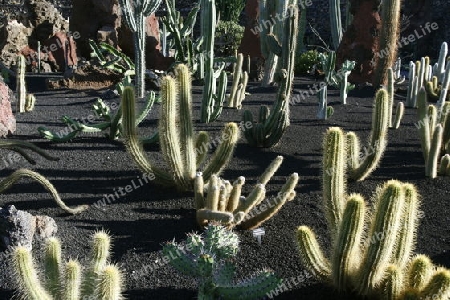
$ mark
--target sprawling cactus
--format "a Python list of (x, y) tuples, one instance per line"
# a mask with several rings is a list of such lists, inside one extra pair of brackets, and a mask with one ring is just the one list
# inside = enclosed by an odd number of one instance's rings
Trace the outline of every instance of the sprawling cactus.
[(25, 107), (27, 91), (26, 87), (25, 76), (26, 66), (25, 57), (22, 55), (18, 55), (16, 65), (17, 69), (16, 74), (16, 91), (17, 103), (16, 112), (22, 113), (26, 112)]
[(21, 179), (26, 177), (30, 178), (39, 183), (51, 194), (58, 205), (61, 208), (65, 211), (71, 214), (76, 214), (80, 213), (84, 211), (88, 208), (88, 205), (80, 205), (74, 208), (68, 207), (61, 199), (58, 193), (53, 185), (43, 176), (36, 172), (26, 169), (20, 169), (15, 171), (7, 177), (0, 181), (0, 193), (4, 192)]
[[(261, 147), (271, 147), (278, 143), (285, 130), (290, 124), (289, 117), (289, 100), (291, 96), (294, 73), (294, 62), (297, 42), (298, 24), (298, 9), (296, 5), (289, 5), (288, 10), (292, 12), (285, 20), (283, 39), (281, 44), (278, 42), (276, 36), (272, 34), (267, 37), (273, 52), (277, 54), (281, 60), (281, 69), (277, 76), (278, 86), (277, 98), (271, 113), (265, 105), (260, 108), (259, 122), (252, 127), (245, 130), (245, 136), (247, 140), (252, 146)], [(249, 111), (245, 111), (243, 118), (246, 125), (249, 122), (253, 123), (253, 114)]]
[(198, 294), (198, 299), (210, 300), (215, 299), (233, 300), (238, 299), (261, 299), (271, 290), (276, 289), (281, 280), (277, 279), (272, 271), (267, 270), (261, 271), (247, 279), (237, 282), (233, 279), (235, 270), (233, 259), (236, 255), (239, 249), (239, 240), (236, 234), (219, 225), (210, 225), (206, 229), (203, 235), (191, 234), (187, 237), (186, 245), (181, 245), (174, 242), (167, 243), (163, 248), (163, 252), (167, 257), (171, 257), (170, 263), (175, 269), (184, 274), (195, 277), (199, 283)]
[[(244, 229), (251, 229), (259, 227), (261, 224), (276, 214), (286, 202), (294, 199), (296, 194), (294, 189), (298, 181), (298, 174), (294, 173), (289, 177), (275, 199), (265, 199), (265, 186), (282, 163), (283, 157), (279, 156), (269, 165), (253, 190), (246, 198), (241, 196), (241, 191), (246, 179), (241, 176), (232, 184), (228, 181), (223, 180), (214, 175), (211, 178), (205, 188), (202, 175), (198, 174), (195, 181), (195, 195), (197, 214), (197, 221), (200, 226), (205, 226), (210, 222), (218, 222), (229, 228), (233, 228), (237, 226)], [(204, 189), (208, 190), (206, 196), (204, 194)]]
[[(192, 190), (197, 170), (204, 160), (208, 150), (212, 145), (206, 132), (200, 132), (196, 137), (194, 133), (191, 113), (192, 109), (191, 78), (187, 66), (180, 64), (175, 67), (176, 80), (170, 76), (163, 77), (161, 91), (162, 104), (159, 125), (159, 138), (163, 156), (171, 171), (163, 170), (154, 166), (146, 156), (136, 132), (135, 102), (133, 90), (129, 87), (125, 88), (122, 99), (123, 121), (123, 126), (127, 149), (141, 170), (148, 174), (154, 174), (156, 182), (163, 185), (176, 186), (181, 190)], [(239, 130), (236, 123), (228, 123), (223, 130), (220, 143), (212, 157), (204, 166), (203, 175), (206, 181), (210, 180), (211, 175), (219, 173), (228, 164), (239, 136)]]
[(234, 64), (233, 77), (233, 82), (231, 88), (230, 94), (228, 98), (228, 106), (233, 108), (242, 109), (242, 102), (245, 98), (246, 94), (246, 89), (248, 82), (249, 76), (247, 71), (243, 72), (242, 68), (243, 68), (244, 57), (242, 53), (238, 53), (236, 60), (236, 63)]
[(134, 43), (135, 65), (136, 66), (135, 75), (136, 95), (140, 98), (144, 97), (145, 89), (145, 77), (146, 63), (145, 56), (146, 34), (146, 25), (145, 18), (155, 12), (163, 0), (118, 0), (124, 17), (134, 36)]
[[(328, 129), (324, 139), (323, 175), (324, 205), (326, 216), (331, 234), (331, 240), (332, 248), (330, 258), (327, 258), (321, 249), (313, 232), (306, 226), (302, 226), (297, 229), (297, 237), (301, 259), (306, 268), (322, 281), (328, 282), (341, 291), (355, 292), (360, 295), (378, 297), (383, 291), (392, 296), (385, 299), (400, 300), (399, 295), (411, 285), (419, 284), (420, 276), (411, 277), (411, 283), (399, 283), (398, 276), (404, 276), (395, 269), (404, 269), (410, 266), (409, 260), (414, 250), (415, 240), (419, 217), (419, 196), (413, 185), (393, 180), (387, 182), (376, 192), (373, 212), (368, 214), (365, 200), (358, 194), (347, 194), (345, 183), (346, 179), (346, 137), (341, 129), (335, 127)], [(440, 288), (447, 289), (448, 284), (440, 284)], [(363, 234), (367, 228), (368, 232)], [(422, 281), (427, 282), (428, 278)]]
[(24, 299), (37, 300), (54, 300), (64, 299), (71, 300), (88, 298), (98, 300), (118, 300), (123, 299), (122, 295), (123, 283), (122, 275), (119, 269), (114, 265), (108, 263), (110, 251), (110, 238), (108, 234), (101, 230), (93, 235), (92, 255), (90, 265), (83, 279), (79, 262), (75, 260), (69, 260), (63, 266), (61, 260), (61, 245), (59, 239), (55, 238), (48, 238), (45, 245), (45, 265), (43, 271), (42, 278), (39, 278), (30, 250), (22, 246), (16, 247), (12, 254), (13, 263), (18, 284), (18, 290)]
[[(101, 100), (103, 99), (97, 98), (93, 105), (94, 115), (99, 118), (104, 122), (86, 125), (85, 122), (76, 121), (67, 116), (63, 116), (61, 120), (67, 125), (67, 128), (58, 132), (51, 131), (42, 126), (38, 127), (38, 131), (42, 137), (57, 143), (70, 141), (80, 133), (97, 133), (109, 129), (109, 133), (105, 135), (111, 140), (115, 140), (123, 136), (122, 115), (122, 108), (119, 106), (115, 115), (113, 113), (110, 107)], [(145, 104), (142, 110), (136, 120), (135, 126), (138, 126), (146, 117), (152, 108), (156, 100), (156, 95), (152, 90), (145, 98)], [(145, 144), (150, 144), (158, 141), (158, 132), (149, 137), (141, 140)]]
[(24, 150), (29, 150), (39, 155), (48, 160), (53, 161), (58, 161), (59, 159), (48, 154), (42, 149), (29, 142), (17, 140), (4, 139), (0, 139), (0, 148), (7, 149), (13, 151), (17, 153), (27, 160), (30, 164), (36, 164), (35, 160)]
[(399, 27), (401, 2), (400, 0), (386, 0), (383, 1), (380, 14), (382, 22), (380, 35), (379, 48), (379, 53), (376, 64), (375, 72), (373, 80), (373, 86), (378, 88), (382, 85), (387, 85), (387, 69), (393, 66), (397, 55), (397, 44), (400, 31), (400, 25)]
[(101, 42), (98, 44), (91, 39), (89, 39), (89, 45), (92, 51), (91, 56), (93, 58), (97, 58), (100, 65), (104, 68), (116, 71), (125, 75), (135, 75), (135, 65), (129, 57), (109, 44), (105, 42)]

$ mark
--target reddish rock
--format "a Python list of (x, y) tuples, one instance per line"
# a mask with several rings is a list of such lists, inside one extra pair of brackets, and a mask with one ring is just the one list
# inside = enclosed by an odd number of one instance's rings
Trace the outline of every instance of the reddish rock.
[(16, 129), (16, 120), (12, 112), (11, 105), (11, 97), (13, 97), (13, 93), (4, 82), (0, 79), (0, 137), (6, 137), (10, 133), (14, 133)]
[(245, 10), (246, 20), (247, 20), (245, 28), (243, 37), (238, 52), (243, 53), (244, 56), (251, 56), (251, 66), (252, 74), (250, 74), (250, 78), (256, 79), (258, 80), (262, 78), (260, 73), (261, 73), (264, 60), (261, 50), (259, 26), (259, 0), (248, 0), (246, 3)]
[(339, 68), (345, 60), (351, 60), (356, 62), (356, 66), (349, 77), (349, 81), (356, 83), (372, 82), (373, 73), (375, 69), (374, 65), (376, 52), (378, 47), (378, 38), (381, 25), (380, 17), (377, 10), (380, 0), (351, 0), (351, 12), (354, 17), (352, 22), (344, 34), (340, 45), (337, 51), (336, 68)]
[(77, 65), (76, 45), (72, 36), (68, 37), (65, 33), (61, 32), (57, 32), (55, 35), (43, 43), (42, 49), (41, 49), (44, 54), (48, 53), (49, 61), (55, 64), (57, 70), (62, 71), (66, 71), (66, 67), (73, 67)]

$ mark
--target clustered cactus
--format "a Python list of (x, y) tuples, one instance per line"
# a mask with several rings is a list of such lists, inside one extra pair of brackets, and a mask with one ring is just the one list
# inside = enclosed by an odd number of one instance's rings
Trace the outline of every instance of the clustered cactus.
[(90, 266), (83, 271), (80, 263), (76, 260), (71, 259), (63, 265), (61, 256), (61, 244), (58, 238), (53, 237), (46, 240), (43, 273), (40, 279), (30, 250), (22, 246), (16, 247), (12, 253), (12, 257), (15, 275), (18, 285), (18, 290), (23, 299), (38, 300), (73, 300), (86, 298), (96, 300), (118, 300), (122, 299), (123, 280), (121, 272), (117, 266), (109, 263), (110, 250), (111, 244), (110, 237), (105, 231), (99, 231), (93, 235), (92, 250)]
[(233, 82), (231, 88), (230, 94), (228, 98), (228, 106), (233, 108), (242, 109), (242, 102), (245, 98), (246, 94), (246, 88), (248, 83), (249, 77), (247, 70), (243, 72), (243, 67), (244, 57), (242, 53), (238, 53), (236, 58), (236, 62), (233, 68)]
[[(113, 113), (110, 106), (104, 103), (102, 99), (97, 98), (93, 105), (94, 114), (96, 118), (100, 118), (103, 122), (99, 123), (86, 125), (67, 116), (64, 116), (60, 119), (67, 125), (68, 129), (64, 131), (56, 132), (49, 130), (42, 126), (38, 127), (38, 131), (42, 137), (57, 143), (70, 141), (80, 133), (97, 133), (109, 129), (109, 133), (105, 135), (111, 140), (115, 140), (123, 136), (122, 115), (122, 107), (119, 106), (115, 115)], [(145, 103), (136, 120), (135, 126), (137, 127), (147, 116), (156, 100), (156, 95), (152, 90), (145, 98)], [(140, 140), (145, 144), (150, 144), (158, 141), (158, 132), (149, 137)]]
[[(243, 229), (251, 229), (259, 227), (262, 223), (274, 216), (285, 203), (295, 198), (295, 190), (298, 180), (298, 173), (292, 173), (278, 194), (277, 198), (271, 200), (265, 198), (265, 186), (280, 166), (284, 157), (278, 156), (269, 166), (262, 175), (252, 192), (246, 197), (241, 196), (242, 188), (245, 182), (245, 178), (241, 176), (232, 184), (229, 181), (223, 180), (214, 175), (205, 186), (202, 174), (198, 174), (195, 181), (195, 195), (197, 223), (201, 226), (205, 226), (210, 222), (217, 222), (229, 228), (234, 228), (236, 225)], [(256, 207), (255, 214), (252, 213)], [(204, 190), (207, 190), (206, 197)]]
[[(278, 143), (286, 129), (290, 125), (289, 114), (289, 100), (291, 96), (294, 73), (294, 63), (297, 43), (298, 23), (298, 10), (297, 5), (290, 4), (287, 9), (291, 12), (284, 22), (283, 34), (278, 36), (270, 34), (266, 37), (270, 50), (280, 58), (280, 70), (277, 74), (276, 78), (278, 83), (277, 99), (271, 112), (267, 106), (261, 106), (260, 110), (258, 123), (254, 124), (251, 128), (246, 128), (245, 133), (245, 137), (250, 145), (258, 147), (271, 147)], [(248, 122), (253, 123), (253, 116), (251, 112), (246, 110), (243, 117), (245, 124)], [(280, 37), (282, 39), (280, 44)]]
[(269, 270), (264, 270), (259, 272), (247, 279), (236, 282), (234, 276), (235, 269), (233, 259), (236, 256), (239, 249), (239, 240), (236, 234), (219, 225), (209, 225), (202, 235), (194, 234), (189, 235), (184, 245), (173, 242), (169, 242), (163, 248), (163, 252), (167, 257), (171, 257), (170, 264), (178, 271), (189, 276), (193, 276), (197, 279), (198, 285), (198, 299), (226, 299), (230, 300), (241, 299), (260, 299), (272, 290), (276, 289), (281, 280), (275, 277), (274, 273)]
[[(340, 128), (333, 127), (328, 129), (324, 139), (323, 172), (323, 197), (326, 217), (331, 235), (332, 248), (330, 258), (326, 258), (312, 230), (306, 226), (300, 226), (297, 230), (297, 238), (301, 259), (306, 268), (320, 280), (335, 286), (339, 291), (355, 292), (359, 295), (391, 300), (408, 299), (424, 299), (433, 296), (437, 299), (446, 299), (450, 292), (450, 272), (442, 269), (433, 270), (429, 265), (421, 270), (416, 259), (409, 261), (414, 249), (419, 216), (419, 197), (414, 185), (393, 180), (387, 182), (376, 191), (373, 213), (368, 214), (365, 201), (360, 194), (347, 194), (345, 183), (346, 179), (346, 145), (345, 136)], [(363, 234), (366, 227), (369, 230), (367, 234)], [(414, 294), (415, 298), (407, 298)], [(409, 270), (403, 274), (404, 269)]]
[[(162, 153), (165, 160), (169, 164), (170, 171), (166, 171), (154, 166), (143, 151), (142, 144), (137, 135), (136, 131), (135, 102), (133, 90), (129, 87), (125, 88), (122, 98), (123, 126), (127, 149), (136, 163), (143, 172), (149, 174), (154, 174), (156, 182), (168, 186), (175, 186), (182, 190), (192, 190), (197, 170), (205, 160), (207, 151), (211, 145), (207, 132), (201, 132), (196, 136), (193, 130), (193, 123), (191, 114), (192, 106), (191, 77), (187, 66), (180, 64), (175, 68), (176, 80), (170, 76), (162, 78), (161, 93), (162, 104), (159, 125), (159, 137)], [(219, 174), (228, 163), (232, 155), (239, 136), (239, 130), (236, 123), (227, 123), (222, 133), (220, 144), (211, 158), (205, 165), (203, 171), (204, 178), (207, 182), (213, 174)]]

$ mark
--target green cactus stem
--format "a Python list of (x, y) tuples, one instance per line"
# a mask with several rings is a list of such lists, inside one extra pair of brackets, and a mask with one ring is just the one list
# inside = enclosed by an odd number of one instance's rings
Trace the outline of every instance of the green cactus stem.
[(35, 107), (36, 97), (32, 94), (27, 94), (25, 101), (25, 105), (24, 108), (25, 112), (29, 112), (33, 111), (34, 107)]
[(25, 149), (30, 150), (35, 153), (36, 153), (46, 159), (52, 161), (57, 161), (60, 159), (50, 155), (42, 149), (38, 147), (31, 143), (24, 141), (16, 140), (0, 139), (0, 148), (11, 150), (17, 153), (27, 160), (30, 164), (36, 164), (35, 160), (25, 151)]
[(26, 112), (25, 108), (26, 104), (27, 88), (26, 90), (25, 76), (26, 66), (25, 57), (22, 55), (18, 55), (17, 58), (16, 64), (17, 68), (16, 75), (16, 91), (17, 103), (16, 112), (22, 113)]
[(44, 177), (38, 173), (27, 169), (20, 169), (15, 171), (7, 177), (0, 181), (0, 193), (5, 191), (9, 188), (15, 183), (23, 177), (27, 177), (36, 181), (42, 185), (53, 197), (59, 207), (65, 211), (71, 214), (77, 214), (83, 212), (90, 207), (87, 205), (80, 205), (73, 208), (67, 206), (61, 199), (58, 193), (53, 185)]
[(339, 46), (342, 39), (343, 34), (343, 30), (341, 16), (340, 0), (329, 0), (329, 13), (330, 17), (331, 31), (334, 50), (338, 51), (337, 50)]
[(44, 267), (44, 271), (46, 275), (47, 279), (45, 288), (50, 292), (52, 296), (58, 299), (60, 294), (59, 286), (62, 279), (61, 253), (61, 245), (60, 241), (56, 238), (53, 237), (46, 240), (45, 248)]
[(440, 51), (437, 68), (436, 72), (436, 76), (438, 77), (439, 82), (444, 82), (445, 73), (446, 67), (448, 50), (448, 46), (447, 42), (443, 42), (441, 45)]
[(248, 71), (243, 72), (242, 69), (243, 67), (244, 57), (242, 53), (239, 53), (236, 59), (237, 61), (234, 66), (233, 77), (233, 82), (231, 88), (230, 94), (228, 98), (228, 106), (233, 108), (242, 109), (242, 102), (245, 98), (245, 93), (246, 87), (248, 83)]
[(119, 0), (120, 8), (128, 26), (133, 33), (134, 43), (135, 67), (136, 67), (135, 74), (136, 93), (138, 98), (143, 98), (145, 93), (145, 78), (146, 62), (145, 58), (146, 38), (146, 24), (145, 19), (156, 11), (163, 0), (137, 0), (133, 1), (127, 0)]
[(62, 299), (73, 300), (79, 300), (81, 293), (81, 267), (78, 261), (70, 260), (66, 263), (64, 275), (64, 279), (63, 283), (65, 287), (64, 291), (62, 293)]
[(387, 267), (385, 273), (384, 278), (381, 284), (381, 298), (379, 299), (386, 300), (393, 300), (400, 299), (402, 291), (403, 285), (403, 278), (400, 267), (399, 269), (396, 265), (391, 265)]
[(398, 129), (399, 128), (405, 112), (405, 106), (403, 102), (399, 102), (396, 107), (395, 119), (393, 124), (393, 128), (396, 129)]

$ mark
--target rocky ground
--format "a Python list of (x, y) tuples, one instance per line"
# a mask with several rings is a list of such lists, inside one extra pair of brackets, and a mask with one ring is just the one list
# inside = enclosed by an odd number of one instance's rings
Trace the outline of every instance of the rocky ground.
[[(244, 194), (248, 192), (268, 163), (279, 154), (285, 157), (284, 163), (267, 187), (269, 197), (275, 197), (286, 177), (294, 171), (300, 175), (296, 198), (285, 205), (275, 217), (262, 225), (266, 232), (260, 246), (250, 231), (239, 231), (241, 249), (236, 259), (237, 279), (246, 277), (263, 268), (271, 268), (289, 284), (287, 290), (275, 299), (350, 299), (350, 295), (339, 295), (331, 288), (312, 279), (301, 265), (295, 241), (295, 229), (301, 225), (309, 225), (315, 232), (324, 248), (329, 248), (329, 238), (321, 205), (321, 182), (322, 136), (329, 126), (339, 126), (346, 130), (354, 130), (364, 141), (368, 136), (371, 125), (372, 96), (364, 90), (355, 91), (349, 98), (347, 106), (338, 103), (338, 91), (329, 91), (329, 104), (335, 108), (335, 114), (325, 122), (317, 119), (317, 98), (313, 96), (291, 106), (291, 123), (279, 145), (271, 149), (252, 149), (242, 137), (230, 165), (222, 176), (231, 180), (245, 175), (247, 182)], [(159, 187), (152, 184), (140, 186), (114, 200), (111, 204), (90, 209), (82, 214), (74, 216), (63, 213), (39, 184), (24, 179), (0, 197), (1, 205), (14, 205), (33, 214), (45, 214), (54, 218), (59, 226), (58, 235), (62, 240), (64, 256), (84, 260), (89, 251), (90, 234), (101, 228), (108, 230), (114, 239), (112, 260), (118, 263), (125, 275), (127, 299), (194, 299), (196, 295), (196, 282), (175, 272), (169, 265), (154, 266), (162, 260), (161, 245), (170, 240), (182, 241), (187, 233), (197, 230), (193, 205), (193, 195)], [(105, 194), (110, 194), (140, 178), (141, 174), (125, 150), (121, 141), (112, 142), (100, 135), (82, 135), (68, 143), (54, 144), (40, 138), (36, 130), (38, 126), (46, 126), (56, 131), (65, 129), (60, 119), (64, 115), (87, 119), (92, 113), (91, 107), (94, 100), (102, 91), (64, 89), (45, 92), (40, 84), (29, 86), (38, 99), (34, 112), (17, 115), (17, 132), (10, 138), (31, 141), (61, 159), (56, 163), (37, 158), (37, 165), (30, 165), (22, 160), (7, 165), (1, 160), (0, 176), (5, 177), (17, 168), (26, 167), (44, 174), (55, 186), (65, 201), (70, 205), (99, 203)], [(433, 180), (425, 178), (423, 160), (416, 126), (416, 111), (408, 108), (400, 129), (390, 131), (387, 150), (378, 169), (365, 181), (348, 183), (348, 192), (359, 192), (369, 201), (378, 185), (392, 178), (414, 183), (422, 196), (422, 217), (418, 231), (416, 252), (427, 254), (438, 264), (450, 267), (450, 226), (449, 177), (440, 177)], [(270, 104), (274, 102), (275, 89), (261, 89), (253, 82), (247, 90), (252, 94), (244, 101), (244, 108), (257, 112), (260, 104)], [(5, 256), (0, 255), (0, 299), (10, 299), (16, 286), (11, 279), (12, 270)], [(225, 109), (219, 121), (208, 125), (195, 124), (197, 129), (206, 129), (216, 136), (226, 121), (241, 121), (242, 111)], [(154, 132), (159, 108), (157, 104), (139, 130), (142, 134), (148, 135)], [(311, 78), (296, 78), (295, 91), (305, 90), (313, 83)], [(196, 86), (193, 91), (195, 100), (194, 117), (198, 119), (201, 88)], [(148, 146), (148, 155), (155, 161), (162, 161), (157, 146)], [(40, 245), (34, 244), (34, 253), (38, 261), (42, 260)], [(118, 103), (118, 98), (104, 100)], [(396, 101), (402, 99), (402, 95), (396, 95)]]

